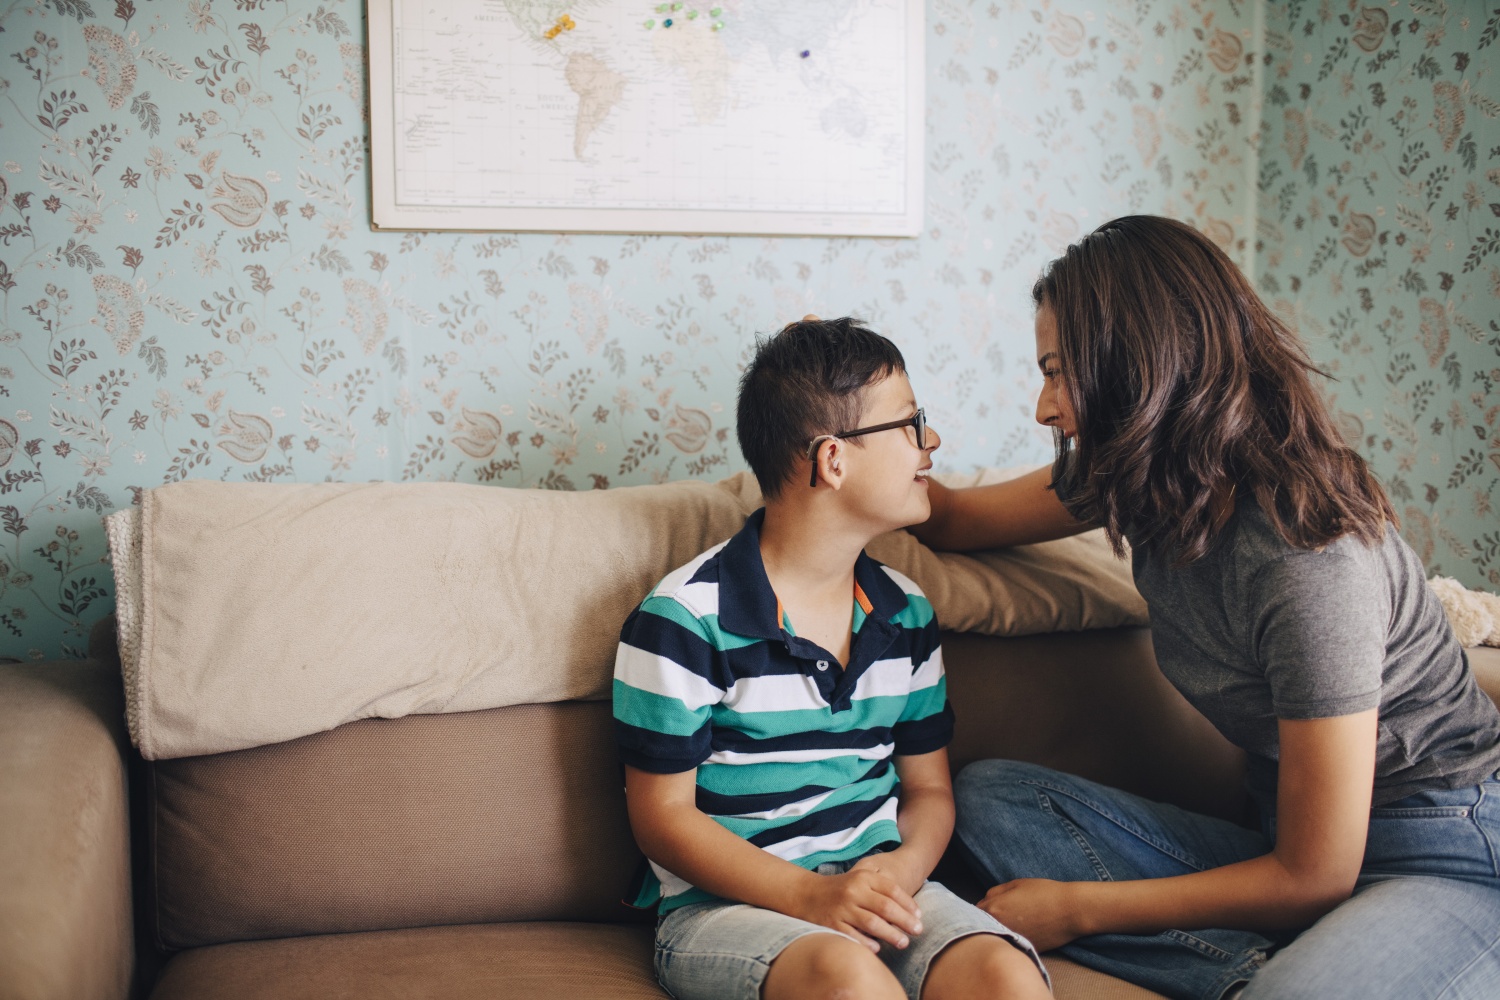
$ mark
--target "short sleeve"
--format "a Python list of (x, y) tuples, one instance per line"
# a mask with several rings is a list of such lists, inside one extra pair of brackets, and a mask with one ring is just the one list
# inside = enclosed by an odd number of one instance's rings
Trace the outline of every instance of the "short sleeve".
[(670, 598), (651, 597), (625, 621), (616, 655), (612, 693), (616, 738), (621, 760), (630, 766), (656, 773), (678, 773), (693, 769), (706, 760), (711, 752), (711, 710), (726, 693), (711, 680), (717, 651), (697, 621)]
[[(908, 630), (904, 638), (909, 642), (912, 666), (911, 681), (906, 704), (892, 731), (895, 754), (905, 756), (921, 755), (941, 749), (951, 742), (954, 730), (954, 714), (947, 697), (946, 681), (938, 627), (929, 602), (920, 592), (908, 595), (908, 608), (901, 617), (907, 620)], [(914, 628), (908, 627), (918, 622), (922, 623)]]
[(1251, 634), (1255, 656), (1270, 685), (1273, 708), (1278, 718), (1297, 720), (1356, 714), (1380, 704), (1390, 608), (1389, 597), (1379, 570), (1345, 553), (1304, 551), (1288, 555), (1267, 564), (1258, 572), (1250, 592)]

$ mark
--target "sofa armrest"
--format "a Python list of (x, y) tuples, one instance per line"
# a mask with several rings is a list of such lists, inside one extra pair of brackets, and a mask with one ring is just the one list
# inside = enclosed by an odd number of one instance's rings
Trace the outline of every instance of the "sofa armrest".
[(130, 992), (134, 967), (123, 695), (118, 672), (91, 660), (0, 665), (0, 970), (0, 1000), (123, 1000)]

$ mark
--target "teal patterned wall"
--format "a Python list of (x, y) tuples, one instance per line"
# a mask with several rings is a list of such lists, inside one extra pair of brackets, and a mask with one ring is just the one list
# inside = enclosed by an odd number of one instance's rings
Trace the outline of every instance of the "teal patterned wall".
[(1031, 417), (1037, 387), (1027, 291), (1040, 265), (1095, 224), (1130, 211), (1188, 218), (1251, 264), (1260, 76), (1255, 4), (1172, 0), (931, 0), (927, 6), (927, 227), (919, 240), (690, 238), (371, 232), (369, 228), (363, 5), (340, 0), (17, 0), (0, 14), (0, 654), (22, 657), (78, 656), (90, 624), (110, 611), (112, 587), (99, 515), (134, 502), (141, 490), (192, 476), (241, 481), (422, 479), (575, 490), (726, 474), (741, 467), (731, 423), (736, 378), (751, 339), (807, 312), (863, 315), (907, 351), (915, 386), (944, 437), (940, 468), (1045, 461), (1051, 446)]
[(1337, 378), (1329, 395), (1347, 435), (1370, 461), (1395, 500), (1405, 535), (1430, 569), (1473, 587), (1500, 588), (1500, 208), (1500, 6), (1490, 3), (1425, 0), (1383, 5), (1292, 0), (1267, 8), (1264, 120), (1258, 180), (1257, 277), (1262, 295), (1299, 328), (1318, 362)]

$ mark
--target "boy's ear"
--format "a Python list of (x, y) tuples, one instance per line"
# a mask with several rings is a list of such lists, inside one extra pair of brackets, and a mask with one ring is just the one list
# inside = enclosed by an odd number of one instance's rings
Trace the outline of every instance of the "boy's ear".
[(820, 484), (826, 484), (835, 490), (841, 489), (843, 480), (846, 474), (846, 459), (848, 447), (845, 441), (838, 438), (830, 437), (818, 444), (816, 459)]

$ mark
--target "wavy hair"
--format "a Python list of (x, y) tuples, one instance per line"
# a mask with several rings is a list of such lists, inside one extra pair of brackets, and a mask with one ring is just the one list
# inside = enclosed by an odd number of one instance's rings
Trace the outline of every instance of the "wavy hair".
[(1049, 264), (1033, 287), (1033, 300), (1056, 319), (1063, 383), (1076, 423), (1076, 441), (1058, 438), (1053, 484), (1075, 514), (1103, 525), (1117, 553), (1123, 553), (1122, 540), (1158, 548), (1180, 567), (1207, 554), (1239, 497), (1253, 496), (1280, 537), (1296, 548), (1317, 549), (1346, 534), (1376, 544), (1397, 515), (1363, 458), (1343, 441), (1311, 377), (1330, 377), (1312, 364), (1295, 334), (1267, 308), (1229, 257), (1210, 240), (1186, 224), (1154, 216), (1127, 216), (1105, 223)]

